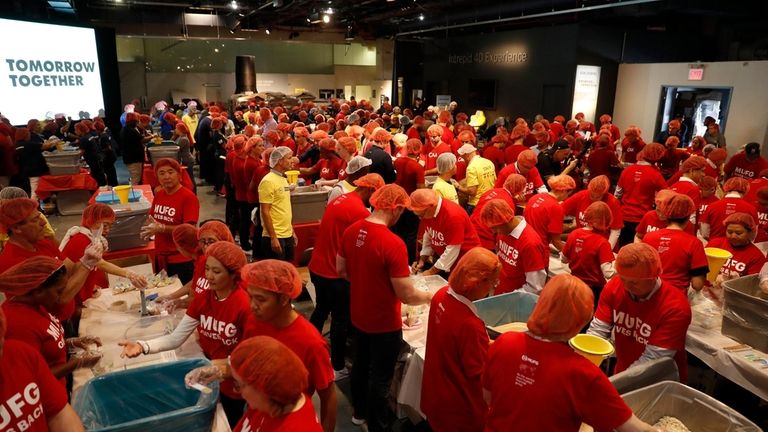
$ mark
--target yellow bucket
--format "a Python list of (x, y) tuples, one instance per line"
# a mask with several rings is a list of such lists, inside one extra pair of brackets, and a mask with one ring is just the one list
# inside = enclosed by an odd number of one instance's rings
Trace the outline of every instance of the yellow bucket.
[(709, 269), (707, 276), (707, 280), (714, 282), (723, 266), (733, 255), (729, 251), (718, 248), (709, 247), (704, 249), (707, 257)]
[(569, 340), (569, 344), (574, 350), (574, 351), (590, 360), (595, 365), (600, 366), (603, 360), (609, 356), (614, 352), (614, 348), (611, 342), (601, 337), (587, 334), (578, 334)]
[(287, 179), (289, 184), (297, 184), (300, 171), (296, 170), (290, 170), (285, 172)]
[(132, 186), (128, 185), (117, 186), (113, 187), (113, 192), (117, 195), (119, 200), (121, 204), (127, 204), (129, 201), (129, 196)]
[(62, 141), (57, 141), (55, 145), (56, 145), (56, 150), (60, 152), (63, 151), (64, 146), (64, 142)]

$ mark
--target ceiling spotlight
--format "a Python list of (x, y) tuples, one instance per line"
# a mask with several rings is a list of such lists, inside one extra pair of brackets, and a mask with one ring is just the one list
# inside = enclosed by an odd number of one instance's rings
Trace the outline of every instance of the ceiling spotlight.
[(334, 13), (333, 9), (329, 7), (329, 8), (326, 9), (325, 13), (331, 15)]
[(214, 52), (218, 53), (219, 51), (219, 49), (218, 48), (214, 48)]
[(420, 21), (423, 21), (425, 18), (423, 14), (420, 14), (418, 17)]
[(271, 31), (270, 27), (268, 27), (265, 29), (265, 33), (268, 35), (270, 35)]
[(330, 22), (330, 16), (326, 14), (325, 13), (322, 17), (322, 21), (327, 24), (328, 23)]
[(231, 9), (236, 10), (238, 9), (238, 5), (236, 1), (234, 0), (232, 0), (229, 6)]

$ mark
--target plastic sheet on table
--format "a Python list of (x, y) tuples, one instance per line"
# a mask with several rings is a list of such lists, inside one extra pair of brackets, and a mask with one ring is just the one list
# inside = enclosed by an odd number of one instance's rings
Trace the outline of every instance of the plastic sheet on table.
[(88, 431), (111, 432), (166, 431), (207, 432), (211, 430), (219, 391), (218, 382), (208, 386), (213, 391), (208, 394), (185, 388), (184, 377), (192, 369), (210, 364), (206, 359), (188, 359), (179, 361), (112, 373), (95, 378), (84, 385), (83, 389), (76, 395), (73, 406)]
[(671, 416), (677, 418), (689, 429), (696, 432), (760, 432), (760, 428), (733, 409), (705, 394), (677, 382), (669, 381), (664, 381), (653, 385), (624, 394), (622, 398), (639, 418), (649, 424), (655, 424), (662, 416)]

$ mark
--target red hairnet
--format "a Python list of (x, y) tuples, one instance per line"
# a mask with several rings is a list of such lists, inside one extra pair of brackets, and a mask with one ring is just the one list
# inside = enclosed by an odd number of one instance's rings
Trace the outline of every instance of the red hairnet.
[(23, 221), (35, 211), (38, 210), (38, 203), (34, 200), (27, 198), (14, 198), (0, 202), (0, 228), (6, 230), (12, 226)]
[(138, 113), (132, 112), (130, 112), (126, 114), (126, 122), (129, 122), (134, 121), (138, 122), (140, 118)]
[(116, 218), (114, 210), (106, 204), (96, 203), (87, 206), (83, 211), (81, 219), (81, 226), (89, 227), (99, 222), (114, 222)]
[(624, 135), (630, 137), (628, 136), (640, 137), (641, 135), (641, 130), (639, 127), (635, 126), (630, 126), (625, 130)]
[(517, 161), (518, 165), (526, 167), (531, 168), (535, 166), (537, 162), (537, 156), (533, 151), (529, 150), (523, 150), (518, 156)]
[(680, 144), (680, 140), (678, 137), (674, 136), (670, 136), (666, 139), (665, 143), (665, 147), (676, 147)]
[(188, 253), (190, 255), (198, 255), (200, 251), (198, 240), (198, 229), (192, 225), (184, 223), (186, 224), (181, 224), (175, 227), (172, 232), (172, 238), (178, 249)]
[(262, 120), (262, 121), (266, 121), (272, 116), (271, 111), (267, 108), (261, 108), (259, 111), (260, 116)]
[(575, 189), (576, 186), (575, 181), (571, 176), (567, 175), (557, 175), (549, 178), (547, 182), (551, 190), (556, 191), (567, 191)]
[(723, 186), (723, 191), (727, 193), (733, 191), (741, 193), (742, 195), (747, 193), (749, 189), (749, 183), (746, 179), (739, 177), (732, 177), (725, 182)]
[(513, 141), (523, 138), (530, 132), (527, 126), (523, 124), (519, 124), (515, 126), (514, 126), (511, 132), (511, 137), (509, 138)]
[(514, 209), (505, 201), (501, 199), (494, 199), (487, 202), (483, 207), (481, 211), (480, 217), (483, 224), (489, 228), (508, 223), (515, 216)]
[(199, 228), (198, 237), (199, 238), (206, 233), (210, 233), (219, 241), (224, 241), (234, 243), (234, 239), (227, 225), (219, 221), (213, 220), (205, 223)]
[(436, 124), (432, 124), (427, 130), (427, 136), (442, 136), (444, 130), (443, 130), (442, 126)]
[(605, 202), (597, 201), (591, 204), (586, 208), (584, 216), (586, 222), (597, 231), (607, 231), (613, 219), (611, 209)]
[(260, 136), (256, 135), (249, 137), (246, 143), (244, 150), (245, 152), (249, 152), (256, 146), (260, 144), (263, 144), (263, 140)]
[(179, 121), (176, 115), (170, 112), (166, 112), (163, 116), (163, 120), (173, 126), (174, 125)]
[(435, 208), (438, 204), (439, 198), (439, 194), (435, 191), (431, 189), (426, 189), (422, 188), (411, 193), (410, 198), (411, 203), (409, 207), (410, 210), (420, 212), (431, 208)]
[(290, 349), (279, 341), (268, 336), (256, 336), (245, 340), (238, 345), (231, 354), (230, 361), (233, 369), (239, 378), (268, 396), (268, 398), (280, 404), (286, 405), (296, 403), (308, 385), (308, 371), (299, 357)]
[(619, 275), (630, 278), (643, 279), (656, 279), (661, 273), (661, 262), (659, 254), (657, 250), (651, 246), (645, 243), (631, 243), (621, 248), (616, 257), (615, 264), (615, 270)]
[(409, 155), (417, 155), (421, 153), (422, 146), (422, 142), (418, 139), (416, 138), (412, 138), (407, 140), (406, 144), (406, 148)]
[(659, 209), (662, 215), (667, 219), (680, 219), (687, 218), (696, 211), (696, 207), (694, 201), (688, 196), (680, 193), (676, 193), (669, 198), (663, 201)]
[(660, 144), (656, 143), (650, 143), (645, 146), (642, 151), (643, 156), (643, 160), (651, 162), (655, 162), (662, 158), (666, 152), (665, 147)]
[(554, 277), (547, 282), (541, 292), (535, 307), (527, 322), (527, 326), (530, 332), (537, 336), (556, 341), (565, 341), (576, 335), (579, 331), (591, 318), (593, 314), (594, 295), (589, 287), (577, 277), (565, 273)]
[(336, 147), (336, 142), (334, 139), (330, 138), (323, 138), (318, 144), (319, 148), (324, 151), (328, 152), (332, 152), (335, 151)]
[(328, 135), (326, 131), (322, 130), (314, 130), (310, 135), (310, 137), (313, 141), (318, 142), (323, 139), (328, 138)]
[(254, 136), (256, 132), (256, 130), (254, 126), (250, 124), (247, 124), (243, 130), (243, 134), (249, 138)]
[(382, 128), (375, 131), (372, 136), (371, 135), (372, 140), (380, 142), (388, 143), (392, 138), (392, 136), (389, 132)]
[(510, 174), (504, 182), (503, 187), (505, 189), (513, 195), (513, 196), (518, 195), (523, 193), (527, 185), (527, 180), (521, 174), (513, 173), (515, 174)]
[(704, 190), (716, 188), (717, 184), (717, 183), (716, 179), (710, 176), (706, 176), (702, 177), (699, 183), (700, 188)]
[(83, 122), (82, 121), (76, 124), (75, 123), (75, 128), (76, 133), (83, 135), (88, 134), (90, 131), (90, 127)]
[(356, 140), (353, 137), (345, 136), (338, 139), (338, 144), (343, 148), (350, 154), (354, 154), (357, 150)]
[(181, 166), (177, 160), (169, 158), (163, 158), (158, 160), (154, 168), (155, 174), (157, 176), (160, 169), (167, 166), (170, 167), (180, 174), (181, 172)]
[[(453, 270), (450, 274), (448, 282), (451, 288), (458, 294), (465, 295), (469, 293), (479, 284), (486, 281), (496, 273), (501, 268), (501, 264), (496, 254), (485, 248), (481, 247), (475, 247), (468, 251), (457, 263)], [(488, 294), (488, 289), (482, 294)]]
[(725, 149), (721, 148), (717, 148), (713, 150), (707, 155), (708, 159), (715, 163), (719, 163), (724, 161), (727, 157), (727, 152)]
[(236, 273), (239, 275), (239, 270), (247, 264), (247, 259), (242, 249), (233, 243), (225, 241), (218, 241), (206, 247), (206, 257), (212, 257), (219, 261), (231, 273)]
[(9, 297), (22, 296), (37, 288), (51, 276), (56, 271), (63, 266), (63, 262), (55, 258), (48, 256), (39, 255), (27, 259), (22, 262), (17, 264), (0, 274), (0, 290)]
[(678, 120), (674, 119), (670, 121), (669, 120), (668, 126), (675, 126), (678, 128), (682, 127), (681, 126), (681, 122)]
[(671, 189), (662, 189), (656, 193), (654, 199), (654, 203), (657, 209), (660, 209), (664, 202), (666, 201), (677, 193)]
[(588, 184), (587, 188), (590, 194), (602, 196), (607, 193), (610, 187), (610, 182), (609, 178), (605, 175), (600, 175), (591, 179)]
[(707, 165), (706, 159), (700, 156), (695, 155), (690, 157), (684, 161), (681, 167), (681, 172), (686, 173), (690, 171), (697, 170), (703, 170)]
[(297, 298), (301, 292), (302, 288), (302, 281), (298, 272), (294, 266), (288, 262), (272, 259), (268, 259), (245, 265), (241, 270), (241, 279), (245, 282), (248, 289), (261, 289), (285, 295), (293, 299)]
[(187, 135), (189, 132), (188, 126), (185, 123), (181, 122), (177, 122), (175, 126), (175, 130), (180, 134)]
[(263, 139), (268, 143), (272, 144), (273, 145), (277, 144), (280, 140), (280, 137), (278, 133), (274, 130), (270, 130), (270, 131), (263, 135)]
[(299, 126), (299, 127), (294, 128), (293, 132), (295, 137), (307, 137), (311, 136), (307, 128)]
[(385, 182), (381, 175), (374, 173), (370, 173), (358, 179), (353, 182), (355, 186), (363, 188), (369, 188), (377, 190), (384, 186)]
[(348, 135), (345, 131), (341, 130), (337, 130), (337, 131), (333, 133), (332, 137), (338, 141), (339, 139), (344, 137), (348, 137)]
[[(750, 232), (754, 232), (756, 227), (756, 223), (752, 216), (746, 213), (742, 212), (737, 212), (730, 215), (724, 220), (723, 225), (727, 227), (728, 225), (733, 224), (737, 224), (741, 225)], [(768, 188), (762, 188), (767, 190)]]
[(459, 133), (458, 138), (460, 142), (470, 142), (475, 143), (476, 139), (475, 135), (471, 132), (467, 131), (462, 131), (464, 132)]
[(397, 184), (387, 184), (373, 193), (370, 199), (370, 203), (374, 209), (381, 210), (393, 210), (399, 207), (409, 207), (411, 203), (410, 198), (405, 190)]

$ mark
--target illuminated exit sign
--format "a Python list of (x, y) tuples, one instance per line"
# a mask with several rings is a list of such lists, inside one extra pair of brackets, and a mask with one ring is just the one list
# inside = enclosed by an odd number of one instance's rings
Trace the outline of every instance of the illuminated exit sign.
[(695, 81), (699, 81), (703, 80), (704, 70), (703, 68), (690, 68), (688, 74), (688, 80)]

